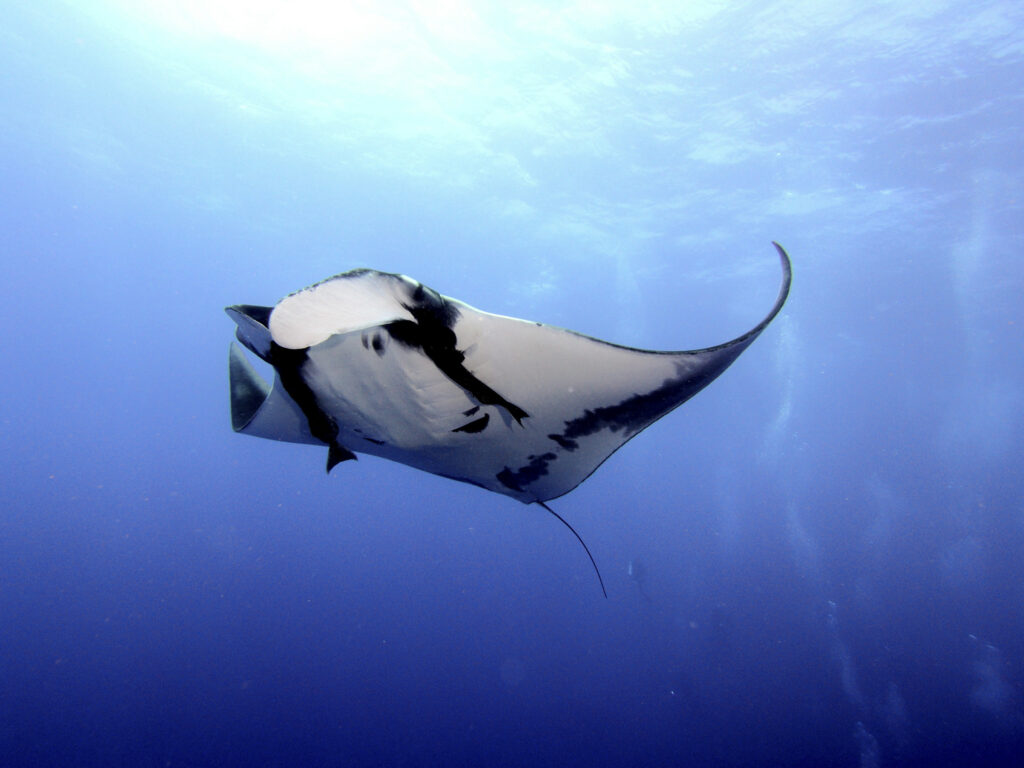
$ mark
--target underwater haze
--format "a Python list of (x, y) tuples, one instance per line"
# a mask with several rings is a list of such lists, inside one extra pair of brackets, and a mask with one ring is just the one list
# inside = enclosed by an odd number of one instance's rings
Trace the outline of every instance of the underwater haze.
[[(973, 768), (1024, 766), (1024, 4), (1011, 0), (568, 1), (45, 0), (5, 4), (0, 33), (0, 237), (3, 343), (0, 521), (0, 767), (65, 766), (799, 766)], [(773, 239), (793, 256), (793, 290), (780, 315), (718, 381), (631, 441), (552, 508), (577, 530), (603, 573), (607, 601), (579, 541), (543, 508), (367, 455), (325, 471), (327, 448), (253, 439), (231, 430), (226, 362), (235, 327), (224, 306), (266, 305), (326, 277), (362, 266), (406, 275), (482, 310), (560, 326), (623, 345), (658, 350), (700, 349), (736, 338), (770, 310), (781, 279)]]

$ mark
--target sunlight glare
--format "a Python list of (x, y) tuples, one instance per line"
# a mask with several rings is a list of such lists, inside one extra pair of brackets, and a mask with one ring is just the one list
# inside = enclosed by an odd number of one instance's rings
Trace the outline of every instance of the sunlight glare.
[(286, 49), (309, 53), (311, 48), (330, 52), (335, 55), (370, 49), (383, 45), (394, 45), (404, 34), (401, 28), (409, 26), (408, 11), (400, 4), (350, 0), (150, 0), (146, 4), (151, 18), (168, 27), (194, 38), (224, 38), (259, 47), (278, 50)]

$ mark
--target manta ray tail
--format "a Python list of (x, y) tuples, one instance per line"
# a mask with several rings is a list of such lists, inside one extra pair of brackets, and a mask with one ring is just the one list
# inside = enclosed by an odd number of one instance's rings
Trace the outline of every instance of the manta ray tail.
[(603, 580), (597, 565), (589, 549), (583, 540), (573, 527), (563, 518), (546, 504), (542, 501), (535, 502), (555, 517), (573, 533), (583, 547), (591, 562), (597, 575), (604, 596), (607, 600), (608, 597)]

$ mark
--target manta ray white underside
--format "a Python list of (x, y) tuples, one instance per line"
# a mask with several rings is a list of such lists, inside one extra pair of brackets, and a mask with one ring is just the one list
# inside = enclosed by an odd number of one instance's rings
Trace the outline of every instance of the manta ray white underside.
[(779, 312), (788, 295), (792, 274), (787, 253), (776, 244), (784, 272), (779, 295), (767, 316), (750, 331), (727, 343), (701, 350), (673, 352), (646, 351), (612, 344), (558, 327), (483, 312), (439, 293), (406, 276), (363, 269), (340, 274), (286, 297), (273, 308), (240, 304), (226, 309), (237, 325), (237, 340), (276, 370), (272, 385), (263, 381), (236, 344), (230, 346), (231, 423), (237, 432), (271, 439), (328, 446), (328, 469), (360, 452), (376, 455), (531, 503), (547, 501), (571, 491), (626, 441), (706, 387), (746, 349)]

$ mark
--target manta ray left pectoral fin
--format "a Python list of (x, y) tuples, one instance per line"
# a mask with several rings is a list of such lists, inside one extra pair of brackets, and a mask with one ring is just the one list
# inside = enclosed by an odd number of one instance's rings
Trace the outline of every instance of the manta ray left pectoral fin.
[(357, 456), (352, 452), (346, 448), (336, 443), (332, 443), (329, 447), (326, 469), (328, 473), (339, 463), (350, 460), (356, 460)]

